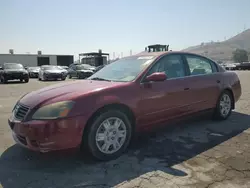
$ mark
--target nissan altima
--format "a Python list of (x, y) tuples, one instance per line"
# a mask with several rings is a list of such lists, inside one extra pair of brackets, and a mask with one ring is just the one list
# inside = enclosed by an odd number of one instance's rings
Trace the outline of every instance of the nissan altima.
[(22, 96), (13, 109), (12, 114), (8, 121), (13, 133), (13, 137), (18, 144), (35, 151), (45, 152), (73, 148), (81, 148), (88, 149), (93, 156), (100, 160), (109, 160), (120, 156), (127, 148), (131, 140), (132, 135), (139, 131), (151, 128), (177, 118), (181, 118), (201, 112), (211, 110), (215, 119), (226, 120), (230, 115), (241, 95), (241, 86), (240, 81), (236, 73), (227, 71), (215, 62), (205, 57), (190, 53), (168, 51), (170, 52), (147, 52), (123, 58), (107, 65), (87, 79), (49, 86)]

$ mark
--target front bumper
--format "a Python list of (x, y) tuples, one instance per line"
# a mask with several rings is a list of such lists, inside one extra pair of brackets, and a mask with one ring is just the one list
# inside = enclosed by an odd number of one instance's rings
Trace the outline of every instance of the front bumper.
[(13, 137), (16, 143), (26, 148), (30, 149), (34, 151), (45, 152), (75, 148), (79, 147), (81, 143), (83, 130), (86, 123), (85, 117), (81, 116), (76, 116), (76, 117), (54, 120), (48, 120), (44, 121), (38, 120), (34, 120), (26, 122), (22, 122), (14, 120), (11, 117), (8, 121), (9, 125), (12, 130)]
[(61, 74), (44, 74), (44, 78), (47, 79), (62, 79), (66, 78), (67, 75)]
[(30, 72), (29, 74), (31, 78), (38, 78), (38, 73), (34, 72)]
[(93, 72), (80, 72), (78, 73), (79, 77), (85, 79), (83, 78), (87, 78), (93, 75)]
[(21, 73), (17, 74), (4, 74), (4, 78), (8, 80), (22, 79), (26, 79), (30, 77), (29, 76), (28, 74), (24, 74)]

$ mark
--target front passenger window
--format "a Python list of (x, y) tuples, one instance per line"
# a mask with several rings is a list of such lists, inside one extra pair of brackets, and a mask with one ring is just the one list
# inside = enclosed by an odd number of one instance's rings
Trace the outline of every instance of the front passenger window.
[(161, 58), (151, 69), (148, 73), (147, 75), (149, 75), (155, 72), (165, 72), (167, 76), (168, 79), (175, 78), (183, 77), (185, 76), (184, 65), (182, 59), (183, 58), (179, 55), (166, 55), (166, 56)]

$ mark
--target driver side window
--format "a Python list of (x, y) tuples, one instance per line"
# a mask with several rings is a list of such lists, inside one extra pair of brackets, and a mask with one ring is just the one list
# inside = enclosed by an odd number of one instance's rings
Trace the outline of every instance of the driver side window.
[(149, 71), (147, 74), (147, 76), (153, 73), (158, 72), (165, 72), (165, 75), (166, 73), (168, 79), (175, 78), (184, 77), (185, 75), (184, 63), (183, 63), (181, 55), (177, 55), (173, 54), (175, 55), (167, 55), (156, 62), (153, 66)]

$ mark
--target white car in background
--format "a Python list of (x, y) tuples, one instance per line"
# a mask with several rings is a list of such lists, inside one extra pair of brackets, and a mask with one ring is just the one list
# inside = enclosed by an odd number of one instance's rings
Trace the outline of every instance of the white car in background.
[(45, 65), (41, 66), (38, 77), (39, 80), (44, 80), (42, 81), (51, 80), (56, 80), (60, 79), (61, 80), (65, 80), (67, 76), (67, 70), (61, 68), (57, 66), (49, 65)]

